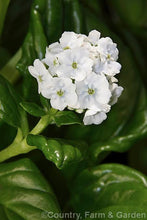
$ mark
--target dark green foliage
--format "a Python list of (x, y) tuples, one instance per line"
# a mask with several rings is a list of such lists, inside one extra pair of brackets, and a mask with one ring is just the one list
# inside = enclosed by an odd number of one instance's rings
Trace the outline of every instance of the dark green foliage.
[(28, 159), (23, 159), (15, 162), (0, 165), (0, 184), (1, 188), (0, 193), (0, 215), (2, 220), (19, 220), (23, 219), (34, 220), (40, 220), (44, 213), (47, 213), (51, 211), (56, 213), (60, 211), (56, 198), (50, 186), (41, 174), (35, 165)]

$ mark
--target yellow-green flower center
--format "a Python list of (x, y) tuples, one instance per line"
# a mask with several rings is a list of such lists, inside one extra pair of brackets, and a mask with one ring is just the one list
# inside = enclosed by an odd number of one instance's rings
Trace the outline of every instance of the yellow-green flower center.
[(38, 77), (40, 83), (43, 82), (42, 76), (40, 74)]
[(60, 91), (57, 91), (57, 95), (61, 97), (63, 96), (64, 92), (62, 90), (58, 90)]
[(77, 64), (78, 63), (74, 62), (73, 61), (72, 66), (74, 69), (77, 69)]
[(56, 66), (58, 64), (56, 58), (53, 62), (53, 65)]
[(96, 92), (94, 90), (89, 88), (88, 90), (88, 94), (91, 95), (92, 95)]
[(67, 46), (63, 49), (66, 50), (71, 48)]

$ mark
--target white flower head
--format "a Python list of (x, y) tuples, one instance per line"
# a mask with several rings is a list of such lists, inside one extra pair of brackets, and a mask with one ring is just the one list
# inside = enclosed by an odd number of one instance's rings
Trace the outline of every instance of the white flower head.
[(51, 76), (46, 68), (42, 62), (38, 59), (37, 58), (34, 62), (34, 64), (33, 64), (34, 66), (29, 66), (28, 69), (30, 73), (33, 77), (37, 79), (38, 85), (38, 92), (41, 93), (43, 87), (44, 88), (48, 82), (49, 81), (51, 80)]
[(61, 111), (66, 108), (71, 111), (75, 111), (78, 114), (84, 115), (83, 120), (85, 125), (95, 124), (97, 125), (103, 122), (107, 118), (107, 114), (110, 110), (112, 105), (116, 103), (123, 90), (122, 86), (118, 86), (118, 81), (115, 75), (119, 73), (121, 69), (121, 64), (117, 61), (119, 52), (118, 51), (117, 46), (109, 37), (101, 38), (101, 34), (96, 30), (92, 30), (87, 37), (85, 34), (77, 34), (73, 32), (64, 32), (58, 42), (53, 43), (46, 48), (45, 58), (41, 60), (37, 59), (34, 61), (34, 65), (28, 68), (31, 75), (37, 79), (38, 85), (38, 92), (42, 94), (45, 98), (49, 99), (52, 107)]

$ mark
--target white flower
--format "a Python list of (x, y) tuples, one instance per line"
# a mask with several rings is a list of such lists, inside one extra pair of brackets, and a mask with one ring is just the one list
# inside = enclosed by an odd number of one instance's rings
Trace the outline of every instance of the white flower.
[(97, 75), (94, 73), (90, 73), (85, 80), (76, 83), (77, 87), (77, 90), (76, 90), (78, 97), (78, 107), (82, 109), (93, 109), (99, 111), (104, 111), (106, 112), (110, 110), (110, 108), (108, 104), (111, 96), (111, 93), (109, 89), (109, 84), (105, 76), (103, 75)]
[(110, 85), (110, 89), (112, 93), (112, 96), (110, 100), (110, 104), (113, 105), (115, 104), (122, 93), (123, 89), (120, 85), (119, 87), (116, 83), (114, 83)]
[(116, 103), (123, 90), (122, 86), (118, 86), (118, 81), (114, 76), (120, 72), (121, 66), (119, 62), (117, 62), (118, 56), (118, 52), (117, 45), (108, 37), (100, 38), (100, 32), (94, 30), (89, 33), (88, 36), (81, 34), (77, 34), (73, 32), (64, 32), (58, 42), (53, 43), (46, 48), (45, 58), (41, 61), (37, 59), (34, 61), (34, 65), (28, 68), (31, 75), (37, 79), (38, 85), (38, 90), (45, 98), (49, 99), (52, 107), (61, 111), (66, 108), (80, 114), (85, 113), (83, 120), (85, 125), (102, 123), (107, 117), (106, 113), (110, 111), (112, 105)]
[(71, 79), (65, 78), (60, 78), (54, 77), (56, 78), (53, 78), (50, 84), (42, 91), (42, 95), (47, 98), (51, 100), (51, 105), (52, 107), (61, 111), (65, 109), (67, 106), (72, 107), (77, 101), (77, 96), (75, 91), (76, 87), (75, 84), (73, 84)]
[(60, 65), (57, 71), (57, 75), (67, 77), (73, 79), (77, 81), (81, 81), (85, 78), (87, 74), (91, 72), (92, 70), (93, 61), (88, 56), (89, 54), (87, 50), (83, 48), (76, 48), (72, 50), (67, 50), (62, 53), (58, 55), (58, 58)]
[(38, 91), (39, 93), (43, 90), (41, 89), (46, 86), (46, 83), (47, 85), (49, 80), (50, 82), (51, 76), (46, 68), (42, 62), (38, 59), (36, 59), (33, 64), (35, 66), (29, 66), (28, 69), (31, 75), (37, 79), (38, 85)]
[(49, 53), (50, 54), (57, 54), (63, 51), (63, 50), (61, 46), (58, 42), (54, 42), (56, 43), (52, 43), (51, 45), (48, 45), (50, 46), (46, 48), (46, 52), (45, 57), (47, 57)]
[(109, 37), (105, 37), (107, 38), (101, 38), (98, 43), (98, 50), (101, 55), (101, 58), (104, 60), (112, 61), (116, 61), (118, 58), (118, 52), (119, 54), (117, 47), (118, 46), (114, 43), (113, 42)]
[(61, 37), (59, 41), (60, 41), (60, 44), (61, 46), (64, 50), (71, 49), (78, 47), (82, 47), (81, 46), (83, 42), (84, 38), (83, 36), (85, 35), (77, 35), (76, 33), (72, 32), (64, 32)]
[(119, 62), (114, 61), (110, 61), (106, 63), (105, 62), (104, 68), (102, 72), (107, 75), (110, 76), (114, 76), (119, 73), (121, 68), (121, 64), (117, 63)]
[(90, 32), (88, 36), (88, 38), (89, 42), (93, 45), (91, 46), (98, 46), (100, 36), (100, 32), (99, 32), (95, 30), (94, 30)]
[(102, 123), (107, 117), (108, 116), (104, 113), (106, 112), (99, 112), (92, 110), (87, 110), (84, 116), (83, 123), (84, 121), (84, 125), (88, 125), (95, 124), (97, 125)]
[(49, 53), (47, 54), (46, 55), (46, 56), (43, 60), (43, 61), (47, 66), (48, 64), (49, 69), (48, 69), (52, 76), (57, 76), (57, 71), (60, 64), (57, 56), (53, 54)]

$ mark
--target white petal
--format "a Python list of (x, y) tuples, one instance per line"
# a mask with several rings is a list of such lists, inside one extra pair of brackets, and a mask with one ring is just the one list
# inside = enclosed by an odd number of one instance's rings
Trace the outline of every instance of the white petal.
[(70, 49), (74, 48), (79, 47), (82, 45), (84, 38), (81, 37), (77, 34), (73, 32), (64, 32), (61, 37), (60, 39), (60, 43), (63, 49)]
[(103, 71), (106, 75), (113, 76), (119, 73), (121, 68), (121, 64), (117, 62), (113, 61), (110, 62), (105, 65), (105, 69)]
[(37, 58), (34, 62), (34, 66), (35, 68), (38, 72), (38, 73), (42, 74), (40, 73), (47, 73), (47, 70), (43, 63), (38, 59)]
[(47, 57), (49, 53), (50, 54), (57, 54), (63, 51), (63, 50), (61, 46), (58, 42), (54, 42), (56, 43), (52, 43), (51, 45), (48, 45), (50, 46), (46, 48), (46, 52), (45, 57)]
[(38, 78), (39, 75), (38, 72), (34, 67), (35, 66), (29, 66), (28, 69), (30, 73), (33, 77)]
[(64, 101), (64, 99), (63, 99), (59, 97), (60, 98), (52, 99), (51, 100), (51, 105), (52, 107), (61, 111), (65, 109), (67, 106), (67, 105)]
[(112, 94), (111, 101), (110, 99), (110, 104), (113, 105), (115, 104), (122, 93), (124, 89), (123, 88), (123, 87), (116, 85), (118, 84), (113, 83), (111, 86)]
[(100, 36), (100, 32), (99, 32), (95, 30), (94, 30), (90, 32), (88, 36), (89, 41), (94, 45), (98, 45), (98, 43)]
[(85, 114), (84, 119), (83, 118), (84, 125), (96, 124), (97, 125), (102, 123), (107, 117), (107, 115), (103, 112), (98, 112), (90, 110), (87, 110)]

